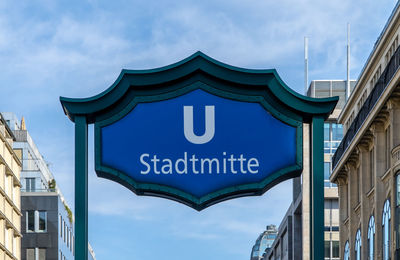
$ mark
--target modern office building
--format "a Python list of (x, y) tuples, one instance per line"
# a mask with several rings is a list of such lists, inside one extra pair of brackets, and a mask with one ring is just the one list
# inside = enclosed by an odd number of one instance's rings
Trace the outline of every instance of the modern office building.
[[(49, 259), (69, 260), (74, 259), (74, 241), (73, 220), (74, 216), (57, 184), (55, 179), (42, 155), (40, 153), (26, 128), (24, 118), (20, 121), (14, 113), (3, 112), (6, 123), (14, 138), (13, 146), (18, 158), (22, 162), (21, 181), (21, 194), (20, 199), (21, 203), (22, 221), (20, 221), (23, 238), (21, 248), (21, 260), (44, 260)], [(89, 260), (96, 260), (94, 251), (89, 243), (88, 248), (88, 256)]]
[(0, 114), (0, 259), (9, 260), (17, 260), (21, 259), (21, 229), (20, 225), (21, 221), (20, 190), (20, 179), (21, 163), (16, 152), (12, 149), (15, 137), (2, 116)]
[(278, 231), (275, 225), (268, 225), (263, 233), (260, 234), (255, 243), (252, 249), (250, 260), (259, 260), (263, 258), (263, 254), (268, 251), (271, 247), (277, 235)]
[[(325, 246), (324, 250), (325, 254), (325, 260), (339, 260), (339, 219), (338, 190), (337, 186), (329, 181), (332, 166), (331, 161), (332, 156), (338, 147), (343, 135), (342, 126), (337, 123), (337, 119), (346, 102), (346, 86), (347, 82), (343, 80), (313, 80), (308, 89), (307, 95), (311, 97), (321, 98), (326, 97), (339, 96), (339, 101), (334, 111), (325, 122), (324, 127), (324, 173), (325, 183), (324, 187), (325, 207)], [(263, 259), (278, 259), (282, 260), (286, 259), (291, 260), (309, 259), (309, 229), (310, 225), (309, 218), (309, 181), (308, 174), (303, 173), (302, 177), (293, 180), (293, 200), (280, 225), (277, 237), (270, 251), (266, 252)], [(308, 143), (308, 133), (305, 129), (304, 136), (304, 143)], [(356, 81), (349, 81), (351, 91), (355, 87)], [(304, 155), (309, 154), (305, 146)], [(308, 160), (305, 158), (304, 162), (307, 164)], [(308, 169), (305, 164), (304, 169)]]
[(341, 259), (399, 259), (400, 238), (399, 234), (400, 214), (400, 100), (400, 54), (399, 45), (400, 23), (400, 5), (398, 1), (393, 11), (377, 40), (362, 70), (354, 90), (340, 115), (338, 120), (344, 127), (344, 137), (333, 158), (333, 170), (330, 180), (338, 184), (339, 192), (340, 218), (340, 249)]
[(73, 243), (74, 239), (73, 224), (73, 215), (56, 183), (53, 175), (26, 128), (24, 118), (20, 122), (14, 113), (2, 113), (9, 127), (15, 136), (15, 140), (13, 144), (14, 149), (17, 153), (22, 164), (21, 179), (21, 206), (22, 216), (21, 227), (22, 231), (21, 260), (45, 260), (54, 259), (69, 260), (74, 259), (74, 254)]
[(273, 243), (270, 248), (263, 253), (262, 260), (271, 259), (277, 260), (298, 259), (302, 259), (302, 231), (301, 196), (297, 196), (297, 201), (292, 202), (283, 219), (278, 229), (278, 233)]

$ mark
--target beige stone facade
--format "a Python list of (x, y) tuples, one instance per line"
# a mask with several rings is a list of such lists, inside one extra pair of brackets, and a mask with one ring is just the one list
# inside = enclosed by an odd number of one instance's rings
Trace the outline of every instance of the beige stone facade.
[(341, 259), (399, 259), (396, 250), (399, 246), (398, 223), (398, 206), (400, 202), (399, 192), (400, 154), (400, 55), (398, 38), (400, 33), (400, 13), (399, 4), (397, 4), (393, 13), (378, 40), (360, 76), (356, 86), (339, 117), (339, 123), (343, 123), (345, 135), (341, 145), (336, 153), (333, 165), (334, 168), (330, 180), (338, 184), (339, 194), (340, 224), (340, 249)]
[(21, 237), (20, 228), (21, 222), (20, 199), (20, 178), (21, 164), (16, 152), (12, 150), (13, 138), (12, 132), (6, 127), (6, 123), (0, 115), (0, 260), (21, 259)]

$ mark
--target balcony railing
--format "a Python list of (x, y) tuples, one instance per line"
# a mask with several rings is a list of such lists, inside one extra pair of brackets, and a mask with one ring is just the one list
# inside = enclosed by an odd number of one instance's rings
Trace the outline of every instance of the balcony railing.
[(56, 189), (54, 188), (49, 188), (45, 189), (21, 189), (21, 192), (56, 192)]
[(372, 110), (384, 91), (398, 69), (400, 64), (400, 47), (398, 47), (388, 64), (379, 78), (377, 82), (354, 120), (347, 131), (335, 153), (332, 159), (333, 168), (335, 168), (337, 164), (353, 140), (355, 136), (364, 123), (370, 112)]

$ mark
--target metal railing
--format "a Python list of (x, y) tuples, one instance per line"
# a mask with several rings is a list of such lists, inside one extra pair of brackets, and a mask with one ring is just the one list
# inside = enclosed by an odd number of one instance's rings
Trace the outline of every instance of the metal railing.
[(358, 131), (363, 125), (371, 110), (372, 110), (384, 91), (398, 69), (400, 64), (400, 47), (398, 47), (378, 80), (371, 92), (352, 123), (347, 131), (335, 153), (332, 159), (332, 165), (334, 169), (353, 140)]
[(56, 192), (56, 189), (54, 188), (47, 188), (43, 189), (21, 189), (21, 192)]

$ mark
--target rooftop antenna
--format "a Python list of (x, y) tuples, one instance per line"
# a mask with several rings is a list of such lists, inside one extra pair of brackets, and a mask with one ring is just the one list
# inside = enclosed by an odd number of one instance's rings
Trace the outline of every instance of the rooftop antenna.
[(308, 79), (308, 37), (304, 37), (304, 70), (305, 77), (304, 78), (304, 94), (307, 95)]
[(347, 26), (347, 73), (346, 90), (346, 101), (349, 99), (350, 95), (350, 60), (350, 23), (348, 23)]

